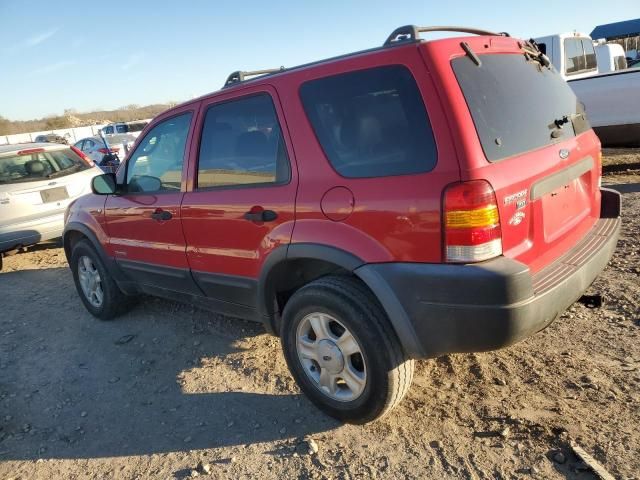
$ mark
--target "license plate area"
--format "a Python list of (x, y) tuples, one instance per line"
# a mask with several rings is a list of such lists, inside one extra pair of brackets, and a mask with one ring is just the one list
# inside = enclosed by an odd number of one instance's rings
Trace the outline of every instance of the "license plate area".
[(69, 196), (66, 187), (57, 187), (55, 188), (48, 189), (40, 192), (43, 203), (49, 203), (64, 200), (69, 198)]

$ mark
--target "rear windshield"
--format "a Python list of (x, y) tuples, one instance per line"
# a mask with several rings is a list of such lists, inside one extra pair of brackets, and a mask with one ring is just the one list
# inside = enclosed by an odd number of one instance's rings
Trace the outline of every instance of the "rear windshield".
[[(528, 61), (522, 54), (480, 54), (481, 65), (477, 66), (468, 56), (460, 57), (452, 60), (452, 66), (469, 108), (486, 157), (490, 161), (496, 161), (571, 138), (589, 128), (583, 116), (583, 110), (572, 90), (556, 71), (541, 66), (538, 62)], [(561, 126), (555, 124), (556, 119)]]
[(83, 160), (70, 149), (63, 149), (65, 150), (43, 151), (20, 154), (18, 152), (5, 156), (0, 156), (0, 184), (7, 184), (25, 182), (41, 181), (49, 178), (60, 177), (88, 169), (90, 167)]
[(127, 132), (139, 132), (143, 130), (149, 122), (133, 122), (128, 124), (127, 125)]

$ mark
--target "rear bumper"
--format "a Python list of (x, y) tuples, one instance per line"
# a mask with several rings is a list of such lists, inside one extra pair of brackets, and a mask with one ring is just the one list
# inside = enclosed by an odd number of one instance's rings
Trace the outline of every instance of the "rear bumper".
[(601, 217), (580, 243), (552, 264), (533, 276), (527, 266), (514, 260), (502, 257), (477, 264), (459, 265), (396, 263), (364, 265), (355, 271), (374, 292), (387, 312), (407, 353), (413, 357), (433, 357), (449, 353), (493, 350), (513, 344), (543, 329), (582, 295), (608, 263), (615, 249), (620, 229), (620, 195), (615, 191), (603, 189)]
[(0, 253), (20, 247), (33, 245), (40, 242), (57, 238), (62, 236), (64, 224), (64, 212), (26, 222), (24, 222), (5, 226), (0, 228)]

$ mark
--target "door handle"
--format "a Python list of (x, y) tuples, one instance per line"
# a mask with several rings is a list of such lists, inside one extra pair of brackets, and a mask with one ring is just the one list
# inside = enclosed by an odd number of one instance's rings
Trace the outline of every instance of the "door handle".
[(278, 216), (277, 213), (271, 210), (261, 210), (257, 211), (251, 210), (253, 211), (246, 212), (243, 216), (246, 220), (254, 222), (267, 222), (276, 220)]
[(168, 211), (166, 211), (161, 209), (157, 209), (151, 214), (151, 218), (158, 221), (170, 220), (172, 218), (172, 214)]

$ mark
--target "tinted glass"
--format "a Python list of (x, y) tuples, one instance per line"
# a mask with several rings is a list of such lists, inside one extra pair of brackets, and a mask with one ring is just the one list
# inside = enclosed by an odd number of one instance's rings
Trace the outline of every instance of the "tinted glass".
[(627, 68), (627, 61), (625, 57), (623, 56), (615, 56), (614, 59), (615, 66), (615, 70), (622, 70)]
[(83, 160), (70, 149), (63, 150), (39, 152), (21, 155), (15, 154), (0, 157), (0, 184), (14, 183), (36, 181), (42, 181), (51, 178), (57, 178), (85, 170), (90, 167)]
[(565, 72), (568, 74), (576, 73), (585, 69), (584, 53), (581, 40), (579, 39), (569, 38), (564, 40), (565, 56)]
[(105, 134), (113, 134), (114, 132), (114, 127), (112, 126), (107, 126), (109, 127), (105, 127), (103, 130)]
[(582, 44), (585, 56), (585, 69), (590, 70), (597, 68), (596, 53), (592, 41), (589, 39), (582, 39)]
[(116, 133), (127, 133), (128, 130), (126, 125), (117, 125), (116, 128)]
[(133, 153), (127, 163), (127, 191), (134, 192), (180, 191), (182, 170), (185, 152), (185, 147), (190, 125), (192, 114), (187, 113), (165, 120), (155, 126), (144, 138)]
[[(452, 65), (468, 106), (484, 151), (488, 160), (495, 161), (575, 136), (573, 122), (568, 122), (558, 131), (554, 121), (583, 112), (572, 90), (556, 71), (542, 67), (539, 63), (526, 60), (523, 54), (487, 54), (480, 56), (482, 63), (478, 66), (466, 56), (453, 59)], [(561, 135), (555, 138), (550, 135), (555, 131)], [(585, 121), (580, 131), (588, 127)]]
[(302, 85), (300, 93), (305, 110), (317, 137), (328, 159), (338, 173), (346, 177), (371, 177), (399, 175), (426, 172), (434, 168), (437, 158), (435, 142), (424, 104), (414, 79), (409, 70), (401, 66), (388, 66), (333, 76), (311, 81)]
[(289, 182), (290, 168), (281, 130), (271, 98), (267, 93), (211, 106), (207, 111), (201, 139), (198, 166), (198, 188), (221, 187), (219, 186), (283, 183)]

